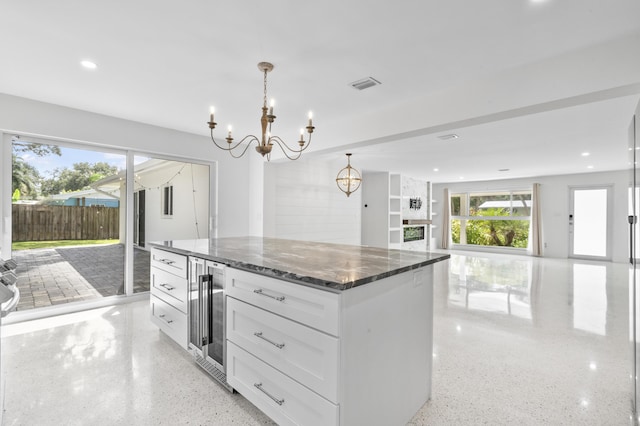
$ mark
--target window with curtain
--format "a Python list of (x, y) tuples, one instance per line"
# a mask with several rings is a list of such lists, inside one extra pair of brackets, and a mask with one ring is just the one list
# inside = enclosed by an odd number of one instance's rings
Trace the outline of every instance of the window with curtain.
[(516, 191), (503, 191), (452, 193), (450, 197), (450, 206), (451, 216), (450, 221), (452, 243), (457, 245), (506, 247), (526, 249), (528, 245), (532, 203), (532, 190), (518, 190)]

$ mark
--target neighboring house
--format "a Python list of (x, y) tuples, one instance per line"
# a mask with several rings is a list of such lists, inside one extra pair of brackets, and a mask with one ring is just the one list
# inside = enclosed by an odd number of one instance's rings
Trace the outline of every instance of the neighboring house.
[(120, 206), (119, 199), (119, 190), (112, 194), (101, 192), (94, 189), (88, 189), (90, 190), (85, 190), (69, 192), (52, 195), (39, 202), (38, 204), (51, 205), (78, 206), (91, 206), (112, 207), (116, 208)]
[(518, 216), (524, 215), (527, 216), (530, 214), (531, 204), (531, 200), (524, 200), (525, 206), (521, 206), (523, 201), (513, 201), (513, 206), (510, 201), (506, 200), (504, 201), (486, 201), (479, 206), (479, 209), (499, 208), (506, 209), (512, 208), (513, 215)]
[[(134, 166), (135, 181), (133, 207), (134, 226), (133, 233), (134, 244), (143, 248), (146, 241), (199, 238), (208, 238), (210, 179), (209, 166), (197, 164), (155, 159), (149, 159)], [(125, 172), (121, 171), (117, 174), (106, 177), (92, 184), (92, 188), (102, 193), (116, 194), (126, 194), (125, 181)], [(120, 209), (120, 241), (125, 242), (126, 220), (127, 209), (125, 197), (121, 197), (120, 202), (124, 208)]]

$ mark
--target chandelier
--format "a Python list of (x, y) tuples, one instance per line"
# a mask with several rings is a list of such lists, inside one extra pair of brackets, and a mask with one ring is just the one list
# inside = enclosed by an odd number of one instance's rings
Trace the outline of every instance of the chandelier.
[(360, 174), (357, 169), (353, 168), (350, 164), (350, 159), (351, 153), (347, 153), (348, 165), (344, 168), (340, 170), (336, 178), (336, 182), (339, 189), (342, 191), (349, 197), (349, 195), (357, 190), (360, 186), (362, 179)]
[[(213, 132), (216, 126), (214, 119), (214, 108), (211, 106), (209, 126), (211, 133), (211, 138), (215, 146), (230, 153), (233, 158), (240, 158), (245, 154), (248, 148), (253, 142), (257, 142), (256, 151), (270, 160), (271, 152), (274, 144), (278, 145), (287, 158), (294, 160), (298, 159), (303, 151), (311, 144), (311, 138), (314, 128), (312, 121), (312, 113), (309, 111), (308, 124), (306, 130), (310, 137), (307, 144), (304, 139), (304, 129), (300, 129), (300, 139), (297, 143), (300, 148), (291, 148), (279, 137), (271, 134), (271, 127), (276, 117), (273, 113), (274, 102), (272, 98), (269, 109), (267, 106), (267, 74), (275, 68), (270, 62), (259, 62), (258, 69), (264, 73), (264, 85), (262, 115), (260, 120), (262, 132), (260, 139), (254, 135), (247, 135), (238, 142), (234, 144), (234, 140), (232, 136), (231, 125), (228, 129), (228, 135), (225, 139), (227, 143), (227, 146), (222, 146), (214, 139)], [(240, 154), (235, 156), (234, 152), (238, 147)]]

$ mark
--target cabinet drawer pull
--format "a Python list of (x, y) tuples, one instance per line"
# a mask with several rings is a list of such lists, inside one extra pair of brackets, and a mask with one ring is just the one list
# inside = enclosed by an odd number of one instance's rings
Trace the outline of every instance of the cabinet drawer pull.
[(175, 287), (173, 287), (166, 283), (165, 283), (158, 285), (161, 287), (163, 287), (169, 291), (171, 291), (175, 289)]
[(156, 260), (167, 265), (171, 265), (170, 266), (175, 263), (175, 261), (168, 259), (164, 259), (158, 259)]
[(255, 387), (266, 395), (276, 403), (279, 405), (283, 405), (285, 401), (284, 398), (280, 399), (277, 398), (271, 395), (270, 393), (263, 389), (262, 384), (263, 383), (254, 383)]
[(262, 332), (254, 332), (254, 335), (259, 338), (264, 340), (269, 343), (275, 346), (280, 349), (281, 349), (286, 345), (283, 343), (276, 343), (273, 341), (265, 337), (264, 337)]
[(257, 294), (271, 298), (278, 301), (282, 302), (285, 300), (285, 296), (278, 296), (278, 297), (264, 293), (262, 289), (257, 289), (253, 291), (253, 292)]
[(174, 321), (170, 320), (166, 320), (165, 318), (165, 314), (158, 315), (160, 316), (158, 317), (162, 319), (169, 324), (170, 324)]

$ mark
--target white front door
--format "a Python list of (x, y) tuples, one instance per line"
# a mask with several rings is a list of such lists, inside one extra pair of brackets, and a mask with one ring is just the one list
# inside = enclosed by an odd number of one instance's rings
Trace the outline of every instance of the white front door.
[(610, 233), (612, 216), (611, 211), (611, 186), (595, 186), (591, 187), (576, 187), (570, 188), (569, 233), (570, 242), (569, 246), (570, 250), (569, 257), (602, 260), (610, 260)]

